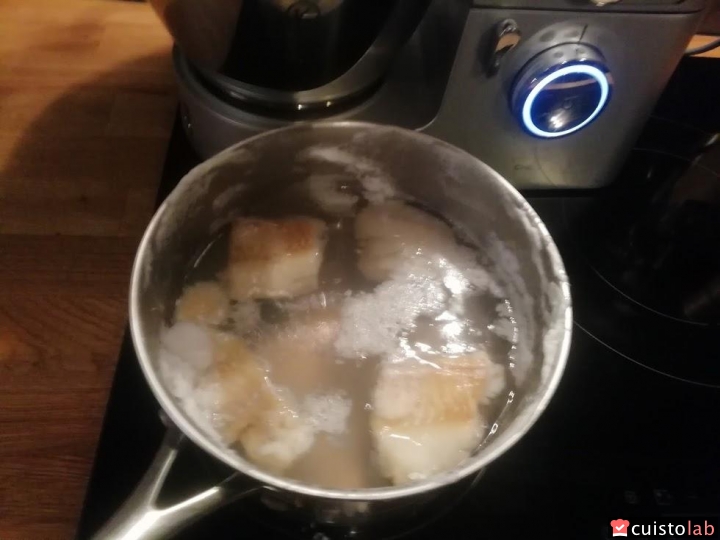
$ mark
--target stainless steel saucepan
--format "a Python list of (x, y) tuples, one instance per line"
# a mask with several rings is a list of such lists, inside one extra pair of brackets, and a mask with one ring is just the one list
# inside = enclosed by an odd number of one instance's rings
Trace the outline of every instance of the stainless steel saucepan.
[[(303, 519), (358, 527), (390, 518), (448, 496), (477, 476), (479, 472), (515, 444), (531, 427), (551, 399), (563, 372), (571, 338), (572, 316), (568, 281), (560, 256), (545, 226), (522, 196), (501, 176), (468, 153), (430, 137), (395, 127), (347, 122), (339, 123), (301, 124), (256, 136), (224, 151), (189, 172), (158, 210), (144, 234), (133, 268), (130, 296), (130, 326), (141, 368), (168, 421), (169, 431), (155, 461), (133, 495), (96, 538), (140, 539), (165, 538), (205, 513), (244, 496), (258, 497)], [(162, 380), (158, 367), (161, 328), (169, 322), (174, 303), (182, 287), (183, 270), (216, 231), (241, 213), (248, 194), (261, 185), (273, 190), (304, 181), (312, 174), (340, 175), (416, 200), (459, 225), (481, 249), (493, 274), (501, 282), (512, 303), (519, 331), (514, 356), (515, 397), (503, 414), (499, 429), (484, 442), (477, 452), (453, 470), (408, 485), (357, 490), (322, 489), (268, 473), (207, 434), (182, 409)], [(155, 500), (174, 458), (178, 442), (186, 438), (238, 472), (224, 483), (168, 508), (157, 508)]]

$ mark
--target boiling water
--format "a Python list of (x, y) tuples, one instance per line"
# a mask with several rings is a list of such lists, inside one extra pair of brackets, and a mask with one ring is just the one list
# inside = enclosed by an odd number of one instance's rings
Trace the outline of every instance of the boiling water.
[[(276, 193), (266, 200), (253, 200), (251, 217), (274, 219), (293, 216), (308, 216), (322, 219), (327, 225), (328, 236), (319, 277), (319, 289), (312, 294), (287, 300), (252, 300), (258, 320), (226, 321), (219, 325), (228, 332), (242, 330), (242, 339), (259, 354), (272, 384), (292, 394), (296, 403), (301, 403), (316, 428), (312, 446), (283, 473), (286, 477), (327, 488), (346, 489), (384, 486), (390, 483), (379, 472), (370, 423), (373, 407), (372, 397), (381, 363), (399, 350), (430, 363), (438, 356), (452, 356), (475, 350), (485, 350), (494, 363), (509, 366), (512, 356), (515, 328), (510, 305), (498, 289), (453, 291), (447, 285), (418, 281), (398, 285), (370, 282), (358, 269), (358, 249), (354, 232), (355, 217), (362, 201), (355, 210), (340, 217), (326, 213), (293, 190), (283, 195)], [(213, 280), (222, 282), (228, 262), (228, 245), (230, 229), (230, 224), (219, 231), (201, 251), (188, 270), (185, 279), (186, 286)], [(505, 387), (490, 403), (482, 405), (482, 415), (490, 433), (513, 391), (511, 373), (506, 366)], [(386, 328), (382, 323), (384, 311), (402, 312), (403, 309), (412, 315), (409, 319), (402, 314), (392, 320), (407, 320), (397, 334), (392, 348), (382, 345)], [(363, 337), (354, 331), (367, 325), (364, 341), (376, 344), (377, 350), (348, 357), (347, 351), (363, 345)], [(433, 301), (431, 287), (441, 287), (440, 296)], [(424, 311), (417, 306), (426, 301), (437, 304)], [(247, 309), (247, 303), (232, 302), (233, 308)], [(346, 351), (342, 356), (337, 353), (339, 346)], [(338, 331), (338, 320), (345, 321)]]

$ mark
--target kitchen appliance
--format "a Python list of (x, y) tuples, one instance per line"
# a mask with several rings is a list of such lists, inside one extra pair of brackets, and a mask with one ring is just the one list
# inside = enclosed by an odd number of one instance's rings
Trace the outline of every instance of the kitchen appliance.
[(303, 120), (350, 119), (397, 125), (436, 136), (472, 153), (520, 188), (592, 188), (609, 184), (626, 157), (699, 22), (706, 0), (295, 0), (151, 0), (175, 39), (174, 61), (182, 105), (183, 124), (193, 145), (204, 158), (256, 133)]
[[(344, 122), (297, 125), (263, 134), (228, 149), (200, 165), (183, 178), (153, 217), (140, 244), (132, 273), (130, 297), (130, 327), (142, 369), (168, 421), (170, 434), (137, 490), (96, 537), (128, 540), (165, 538), (198, 517), (240, 497), (255, 496), (303, 520), (338, 526), (368, 527), (400, 517), (410, 509), (432, 508), (472, 482), (477, 473), (516, 443), (544, 411), (562, 375), (570, 343), (572, 315), (567, 277), (555, 245), (534, 211), (512, 186), (494, 171), (470, 155), (437, 139), (393, 126)], [(257, 215), (253, 209), (262, 200), (277, 204), (281, 193), (292, 193), (298, 199), (311, 174), (337, 178), (375, 197), (388, 192), (436, 211), (459, 227), (483, 252), (485, 269), (497, 278), (510, 302), (519, 333), (512, 343), (512, 388), (501, 414), (500, 427), (495, 426), (474, 453), (450, 469), (407, 484), (361, 489), (327, 489), (294, 480), (259, 467), (208, 431), (172, 394), (172, 384), (162, 377), (161, 337), (184, 284), (184, 269), (196, 258), (198, 247), (207, 246), (222, 227), (241, 215)], [(181, 434), (240, 474), (164, 510), (156, 508), (154, 494), (161, 489)]]
[[(567, 367), (550, 406), (523, 439), (486, 469), (478, 481), (431, 512), (426, 509), (372, 529), (331, 528), (312, 521), (297, 522), (291, 514), (268, 509), (259, 498), (249, 497), (205, 517), (177, 535), (179, 540), (249, 538), (300, 540), (401, 539), (405, 540), (543, 538), (600, 540), (610, 538), (610, 519), (683, 522), (708, 519), (720, 532), (720, 431), (716, 428), (720, 399), (720, 349), (717, 289), (711, 276), (720, 275), (716, 219), (720, 212), (720, 108), (720, 68), (716, 59), (689, 58), (682, 61), (623, 167), (617, 185), (599, 190), (527, 190), (523, 192), (549, 228), (563, 256), (572, 288), (575, 329)], [(157, 403), (143, 376), (130, 340), (125, 336), (76, 538), (88, 540), (128, 497), (149, 466), (166, 430), (157, 413)], [(170, 505), (227, 477), (232, 470), (193, 445), (182, 447), (157, 504)], [(178, 121), (170, 144), (158, 196), (158, 205), (198, 159)], [(680, 286), (667, 297), (646, 294), (662, 282), (666, 291), (673, 287), (673, 277)], [(647, 280), (636, 279), (639, 271)]]

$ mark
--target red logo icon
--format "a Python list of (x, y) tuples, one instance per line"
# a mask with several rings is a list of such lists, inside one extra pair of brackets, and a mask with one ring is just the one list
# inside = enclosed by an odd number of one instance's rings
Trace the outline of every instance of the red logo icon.
[(628, 533), (628, 529), (630, 526), (630, 522), (627, 520), (617, 519), (610, 522), (612, 529), (612, 537), (627, 537)]

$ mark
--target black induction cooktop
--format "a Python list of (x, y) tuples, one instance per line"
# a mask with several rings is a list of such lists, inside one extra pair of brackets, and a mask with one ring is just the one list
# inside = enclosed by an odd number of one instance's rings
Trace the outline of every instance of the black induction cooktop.
[[(316, 540), (342, 538), (472, 539), (541, 538), (597, 539), (610, 537), (610, 519), (650, 522), (666, 519), (709, 521), (720, 536), (720, 278), (720, 62), (706, 59), (683, 60), (614, 186), (593, 192), (525, 192), (557, 241), (570, 275), (576, 322), (566, 373), (546, 412), (522, 440), (488, 468), (468, 493), (435, 516), (413, 515), (400, 529), (343, 531), (321, 529), (312, 524), (291, 523), (250, 497), (203, 518), (177, 536), (181, 539), (279, 538)], [(164, 433), (156, 403), (139, 369), (128, 335), (123, 344), (77, 535), (77, 539), (88, 539), (124, 501), (150, 463)], [(187, 446), (182, 451), (163, 495), (168, 501), (193, 493), (230, 473), (199, 449)], [(165, 197), (185, 172), (198, 162), (180, 128), (176, 127), (168, 152), (158, 202)]]

